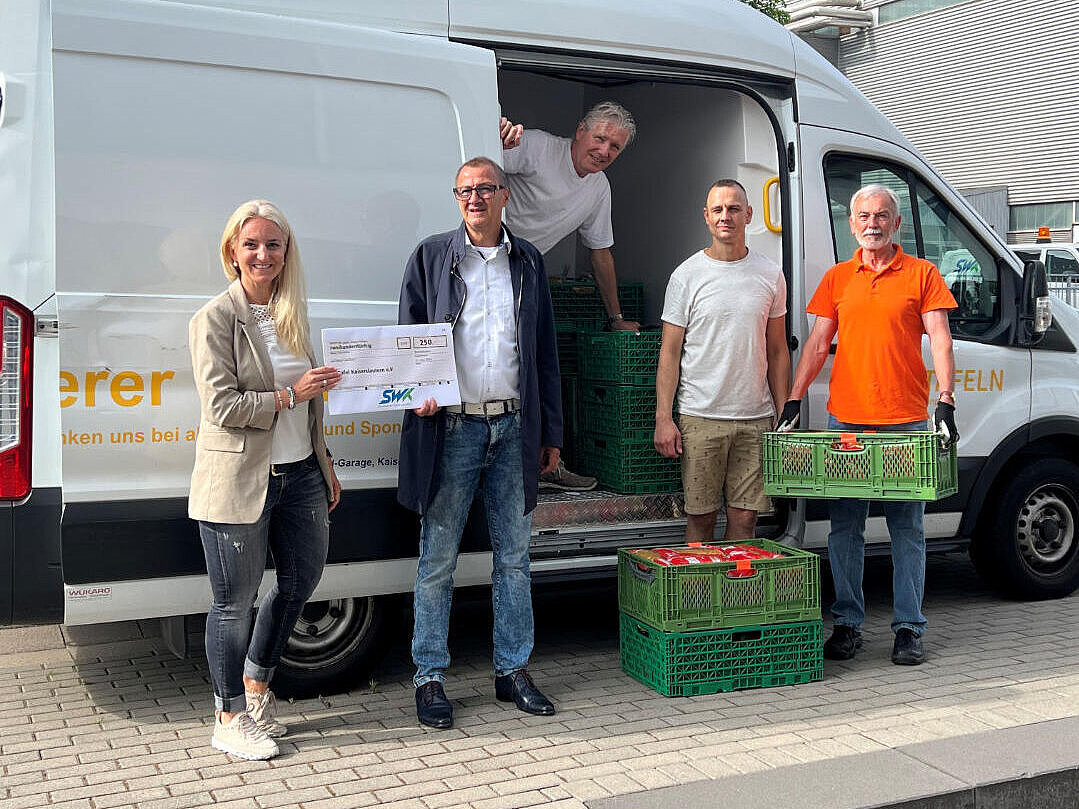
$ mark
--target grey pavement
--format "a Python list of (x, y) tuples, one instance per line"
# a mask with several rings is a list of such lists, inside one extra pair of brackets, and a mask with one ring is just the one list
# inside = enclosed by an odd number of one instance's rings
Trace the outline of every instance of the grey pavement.
[[(618, 659), (615, 587), (537, 586), (537, 645), (531, 671), (560, 710), (553, 718), (530, 717), (494, 699), (490, 663), (490, 616), (485, 592), (464, 594), (455, 612), (451, 641), (455, 661), (446, 690), (455, 703), (457, 724), (450, 732), (424, 729), (415, 722), (406, 630), (371, 683), (348, 694), (301, 701), (281, 706), (292, 731), (282, 743), (283, 756), (270, 762), (236, 762), (209, 747), (212, 701), (204, 657), (176, 660), (156, 636), (152, 622), (88, 629), (45, 627), (0, 630), (0, 809), (43, 806), (158, 809), (192, 807), (328, 809), (379, 805), (399, 809), (550, 807), (569, 809), (663, 806), (802, 807), (949, 806), (925, 801), (929, 795), (969, 795), (963, 806), (1012, 806), (1003, 801), (1010, 779), (1038, 780), (1047, 794), (1074, 795), (1079, 718), (1079, 597), (1033, 603), (1000, 600), (984, 588), (963, 555), (930, 559), (926, 601), (928, 662), (919, 667), (891, 666), (889, 570), (880, 560), (868, 569), (865, 647), (854, 661), (825, 664), (825, 679), (819, 683), (687, 698), (664, 698), (621, 673)], [(983, 785), (980, 803), (969, 787)]]

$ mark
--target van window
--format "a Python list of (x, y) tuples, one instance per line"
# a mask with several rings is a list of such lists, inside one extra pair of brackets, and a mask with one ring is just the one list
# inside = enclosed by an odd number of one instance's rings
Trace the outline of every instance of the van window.
[(898, 241), (907, 253), (931, 260), (937, 267), (959, 305), (950, 315), (951, 330), (956, 337), (977, 337), (990, 331), (999, 318), (999, 271), (993, 253), (977, 238), (949, 205), (931, 188), (906, 167), (869, 158), (832, 154), (825, 160), (825, 175), (831, 211), (836, 261), (847, 260), (858, 247), (848, 225), (849, 199), (857, 189), (871, 183), (879, 183), (895, 191), (899, 197), (902, 222)]
[(1079, 274), (1079, 264), (1073, 255), (1064, 250), (1054, 250), (1047, 250), (1046, 261), (1046, 269), (1048, 274), (1056, 276), (1073, 276)]

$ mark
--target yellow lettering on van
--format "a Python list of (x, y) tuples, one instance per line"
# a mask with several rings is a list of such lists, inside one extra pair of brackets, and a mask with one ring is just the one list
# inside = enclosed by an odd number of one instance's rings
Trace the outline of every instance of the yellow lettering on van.
[(79, 377), (74, 371), (60, 370), (59, 375), (60, 406), (65, 409), (77, 403), (81, 392), (83, 399), (83, 405), (88, 408), (96, 407), (98, 387), (99, 383), (107, 384), (109, 396), (114, 404), (120, 407), (134, 407), (142, 403), (146, 398), (145, 393), (149, 391), (150, 405), (161, 406), (163, 399), (164, 383), (175, 378), (175, 370), (155, 370), (144, 374), (134, 371), (125, 371), (113, 372), (109, 370), (87, 371), (84, 376), (82, 389), (80, 392)]
[(138, 405), (144, 398), (141, 394), (144, 390), (142, 377), (136, 373), (127, 371), (116, 374), (113, 378), (110, 385), (110, 393), (114, 402), (120, 407), (130, 407)]
[(109, 376), (109, 371), (90, 372), (88, 371), (85, 376), (85, 388), (84, 403), (86, 407), (92, 407), (96, 406), (96, 388), (97, 382), (105, 379)]
[[(60, 394), (78, 394), (78, 382), (74, 374), (68, 371), (60, 371)], [(69, 407), (77, 401), (77, 395), (70, 395), (61, 397), (60, 404), (61, 408)]]
[(161, 395), (163, 383), (168, 380), (173, 379), (175, 375), (174, 371), (169, 370), (167, 371), (153, 371), (151, 375), (151, 406), (160, 406), (162, 399)]
[[(1004, 379), (1004, 369), (955, 369), (952, 386), (953, 391), (986, 392), (1003, 391)], [(927, 377), (929, 385), (935, 392), (941, 389), (939, 379), (933, 370), (927, 368)]]

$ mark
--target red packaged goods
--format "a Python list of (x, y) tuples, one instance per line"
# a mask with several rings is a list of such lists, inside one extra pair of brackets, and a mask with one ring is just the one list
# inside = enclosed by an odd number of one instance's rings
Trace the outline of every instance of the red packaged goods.
[(737, 544), (717, 546), (691, 542), (686, 548), (675, 548), (636, 549), (629, 552), (649, 560), (660, 566), (676, 566), (750, 560), (782, 558), (784, 554), (772, 552), (753, 545)]

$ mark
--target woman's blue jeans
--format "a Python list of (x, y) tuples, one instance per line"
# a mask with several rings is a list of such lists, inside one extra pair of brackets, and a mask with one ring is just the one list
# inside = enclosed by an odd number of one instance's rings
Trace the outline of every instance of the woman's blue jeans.
[(482, 491), (493, 555), (492, 579), (494, 668), (497, 676), (526, 668), (532, 650), (534, 633), (528, 551), (531, 531), (531, 514), (524, 514), (520, 412), (491, 417), (447, 413), (445, 441), (436, 472), (437, 490), (421, 521), (420, 553), (414, 599), (415, 621), (412, 654), (417, 668), (414, 683), (417, 688), (433, 680), (443, 681), (451, 660), (447, 640), (455, 570), (461, 537), (476, 491)]
[[(921, 611), (924, 592), (926, 547), (923, 526), (925, 503), (920, 501), (883, 501), (883, 508), (890, 536), (893, 565), (893, 632), (906, 627), (920, 637), (924, 632), (927, 622)], [(837, 624), (859, 629), (865, 618), (865, 606), (862, 585), (864, 568), (865, 524), (869, 509), (869, 501), (844, 498), (828, 501), (831, 526), (828, 541), (829, 559), (836, 595), (831, 611)], [(871, 430), (883, 432), (918, 431), (927, 429), (927, 421), (887, 425), (860, 425), (841, 422), (829, 414), (828, 429), (856, 432)]]
[[(327, 555), (329, 534), (327, 488), (318, 463), (313, 455), (280, 474), (270, 474), (264, 510), (256, 523), (248, 524), (198, 522), (214, 600), (206, 620), (205, 645), (215, 696), (216, 710), (234, 713), (247, 709), (242, 676), (262, 682), (270, 681), (292, 630), (304, 606), (320, 580)], [(260, 603), (251, 633), (252, 609), (265, 569), (268, 549), (276, 570), (276, 582)]]

